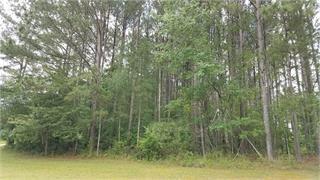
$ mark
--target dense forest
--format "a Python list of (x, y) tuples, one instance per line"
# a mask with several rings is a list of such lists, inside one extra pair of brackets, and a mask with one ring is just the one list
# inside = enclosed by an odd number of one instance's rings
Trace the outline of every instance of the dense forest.
[(1, 37), (0, 48), (5, 64), (1, 69), (7, 77), (2, 82), (0, 99), (1, 113), (0, 136), (6, 140), (8, 145), (19, 150), (42, 154), (81, 153), (96, 155), (109, 151), (121, 154), (129, 153), (143, 159), (158, 159), (185, 153), (191, 153), (205, 156), (212, 152), (221, 152), (235, 155), (242, 154), (249, 154), (273, 160), (281, 156), (292, 157), (299, 161), (308, 156), (320, 154), (320, 70), (319, 53), (320, 45), (319, 22), (316, 18), (318, 7), (316, 0), (224, 0), (176, 0), (172, 1), (146, 0), (133, 1), (129, 0), (110, 1), (102, 0), (30, 0), (11, 4), (13, 15), (1, 11), (1, 16), (6, 25)]

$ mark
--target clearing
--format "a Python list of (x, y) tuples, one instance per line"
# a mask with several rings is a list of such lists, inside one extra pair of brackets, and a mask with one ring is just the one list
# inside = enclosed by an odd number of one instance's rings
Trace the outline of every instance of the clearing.
[(270, 166), (265, 167), (261, 166), (251, 168), (203, 167), (205, 168), (184, 167), (168, 163), (139, 161), (124, 159), (119, 160), (104, 158), (99, 159), (95, 158), (65, 157), (46, 157), (27, 155), (14, 152), (3, 147), (0, 147), (0, 179), (47, 179), (106, 179), (319, 179), (318, 166), (291, 168), (277, 168)]

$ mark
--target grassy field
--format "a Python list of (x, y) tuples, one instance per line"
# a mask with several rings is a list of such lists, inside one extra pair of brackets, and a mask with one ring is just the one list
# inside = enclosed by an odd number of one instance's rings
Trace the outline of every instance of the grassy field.
[(156, 162), (151, 162), (131, 160), (126, 159), (118, 160), (103, 158), (98, 159), (96, 158), (62, 157), (44, 157), (19, 154), (6, 149), (2, 147), (0, 150), (0, 179), (43, 179), (47, 180), (52, 179), (319, 179), (318, 167), (282, 168), (260, 166), (247, 169), (248, 168), (234, 168), (212, 167), (196, 168), (188, 167), (184, 167), (172, 164)]

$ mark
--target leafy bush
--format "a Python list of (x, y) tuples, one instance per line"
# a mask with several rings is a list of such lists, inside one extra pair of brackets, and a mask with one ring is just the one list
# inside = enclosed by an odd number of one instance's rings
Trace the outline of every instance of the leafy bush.
[(108, 152), (113, 154), (115, 155), (119, 155), (126, 154), (127, 150), (127, 146), (126, 148), (127, 143), (124, 141), (115, 141), (113, 144), (113, 145), (110, 151)]
[(159, 123), (154, 123), (149, 126), (146, 130), (145, 137), (139, 142), (137, 156), (141, 159), (146, 159), (151, 160), (163, 158), (167, 157), (170, 155), (177, 155), (177, 154), (188, 150), (189, 146), (190, 137), (190, 133), (187, 128), (182, 127), (182, 126), (172, 122), (157, 122)]

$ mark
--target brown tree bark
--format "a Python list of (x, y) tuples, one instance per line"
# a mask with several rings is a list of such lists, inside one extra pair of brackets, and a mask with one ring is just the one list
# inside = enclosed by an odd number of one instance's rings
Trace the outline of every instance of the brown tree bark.
[(118, 22), (118, 19), (119, 13), (116, 14), (114, 29), (113, 40), (112, 49), (111, 64), (111, 70), (114, 70), (115, 53), (115, 49), (117, 41), (117, 30), (118, 26), (117, 28), (118, 24), (117, 26)]
[(138, 145), (140, 138), (140, 133), (141, 119), (141, 97), (139, 101), (138, 114), (138, 118), (137, 133), (137, 145)]
[(265, 132), (266, 137), (267, 155), (269, 160), (273, 160), (274, 158), (273, 156), (272, 139), (270, 124), (269, 116), (268, 97), (268, 86), (267, 88), (268, 82), (268, 78), (265, 65), (266, 65), (266, 61), (264, 58), (264, 52), (263, 54), (264, 48), (263, 31), (262, 27), (261, 6), (261, 2), (260, 0), (256, 0), (255, 7), (256, 5), (256, 12), (257, 26), (258, 46), (258, 57), (259, 65), (260, 77), (261, 93), (263, 112), (263, 117)]
[(158, 95), (157, 104), (158, 102), (157, 107), (157, 118), (160, 123), (161, 119), (161, 79), (162, 81), (161, 74), (161, 70), (159, 67), (158, 74)]
[(133, 76), (132, 79), (132, 89), (130, 99), (130, 107), (129, 116), (128, 131), (128, 137), (127, 137), (130, 142), (131, 136), (132, 123), (133, 117), (134, 101), (135, 95), (135, 80)]
[(96, 153), (97, 157), (99, 155), (100, 145), (101, 133), (102, 125), (102, 121), (101, 114), (99, 115), (98, 124), (99, 124), (98, 127), (98, 135), (97, 142)]
[(93, 84), (93, 91), (91, 97), (91, 107), (92, 115), (90, 127), (89, 148), (89, 154), (91, 157), (94, 147), (95, 149), (96, 129), (96, 113), (98, 109), (98, 89), (101, 85), (101, 63), (103, 56), (105, 34), (106, 20), (106, 16), (105, 12), (103, 8), (100, 9), (96, 10), (95, 9), (93, 17), (96, 17), (92, 20), (96, 22), (95, 27), (96, 32), (95, 38), (96, 36), (95, 52), (95, 60), (94, 64), (92, 86)]
[[(300, 142), (299, 138), (300, 138), (298, 126), (297, 117), (295, 110), (291, 109), (288, 109), (289, 113), (291, 116), (291, 124), (293, 132), (294, 140), (294, 148), (296, 160), (300, 162), (302, 161), (301, 150), (300, 146)], [(289, 52), (289, 58), (287, 58), (287, 70), (288, 87), (287, 91), (288, 91), (289, 96), (292, 96), (294, 92), (294, 90), (291, 72), (292, 68), (291, 63), (292, 59), (291, 52)], [(286, 21), (284, 21), (285, 38), (289, 44), (287, 32)], [(285, 83), (286, 84), (287, 86), (287, 83)]]

